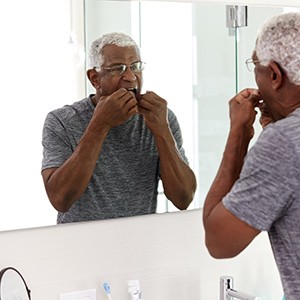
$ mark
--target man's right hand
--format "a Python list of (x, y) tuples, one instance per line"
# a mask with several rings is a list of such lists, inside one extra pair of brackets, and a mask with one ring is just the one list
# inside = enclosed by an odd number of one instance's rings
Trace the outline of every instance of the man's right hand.
[(101, 127), (107, 127), (111, 128), (120, 125), (134, 115), (138, 113), (137, 102), (134, 93), (124, 88), (122, 88), (108, 96), (102, 96), (97, 102), (93, 117), (92, 119)]
[(265, 103), (264, 102), (260, 102), (258, 106), (259, 110), (260, 110), (261, 114), (259, 121), (263, 129), (264, 128), (270, 123), (273, 123), (274, 121), (271, 116)]

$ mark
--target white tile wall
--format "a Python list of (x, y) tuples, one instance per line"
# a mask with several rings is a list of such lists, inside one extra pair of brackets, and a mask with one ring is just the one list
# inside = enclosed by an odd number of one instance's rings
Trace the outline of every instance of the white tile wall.
[(105, 281), (111, 285), (112, 299), (117, 300), (123, 300), (130, 299), (127, 292), (127, 279), (139, 279), (142, 288), (143, 300), (210, 300), (219, 299), (219, 278), (223, 275), (230, 275), (234, 277), (235, 288), (242, 291), (259, 296), (264, 300), (282, 299), (282, 290), (277, 270), (266, 233), (259, 235), (249, 247), (236, 258), (224, 260), (216, 260), (210, 257), (204, 245), (204, 233), (202, 225), (202, 210), (196, 210), (187, 211), (102, 221), (91, 222), (0, 232), (0, 268), (12, 266), (18, 269), (24, 276), (32, 292), (32, 300), (54, 300), (59, 299), (59, 294), (97, 288), (97, 300), (107, 299), (102, 286)]

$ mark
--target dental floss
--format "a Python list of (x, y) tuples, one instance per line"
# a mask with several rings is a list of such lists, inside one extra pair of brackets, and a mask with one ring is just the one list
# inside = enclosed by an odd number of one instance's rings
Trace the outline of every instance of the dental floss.
[(131, 297), (131, 300), (141, 300), (141, 292), (139, 280), (129, 280), (127, 281), (128, 287), (128, 291)]
[(110, 287), (108, 283), (104, 283), (103, 286), (104, 289), (107, 296), (109, 300), (112, 300), (110, 289)]

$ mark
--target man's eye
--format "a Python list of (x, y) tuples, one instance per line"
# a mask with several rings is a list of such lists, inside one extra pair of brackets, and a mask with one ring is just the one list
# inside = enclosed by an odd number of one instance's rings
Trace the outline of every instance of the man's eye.
[(133, 72), (139, 71), (139, 66), (137, 65), (133, 65), (132, 64), (131, 69)]
[(132, 71), (137, 73), (142, 71), (143, 67), (143, 64), (140, 62), (135, 62), (137, 63), (133, 63), (131, 66), (131, 69)]
[(117, 65), (119, 66), (115, 66), (111, 67), (111, 72), (116, 72), (120, 73), (123, 72), (124, 66), (122, 65)]

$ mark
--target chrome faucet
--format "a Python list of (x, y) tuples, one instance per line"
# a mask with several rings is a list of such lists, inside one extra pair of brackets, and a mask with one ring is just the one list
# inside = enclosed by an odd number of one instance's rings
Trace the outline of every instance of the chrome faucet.
[(233, 300), (234, 298), (242, 300), (261, 300), (261, 298), (253, 296), (250, 295), (243, 292), (239, 291), (233, 289), (233, 277), (229, 276), (221, 276), (220, 279), (220, 300)]

